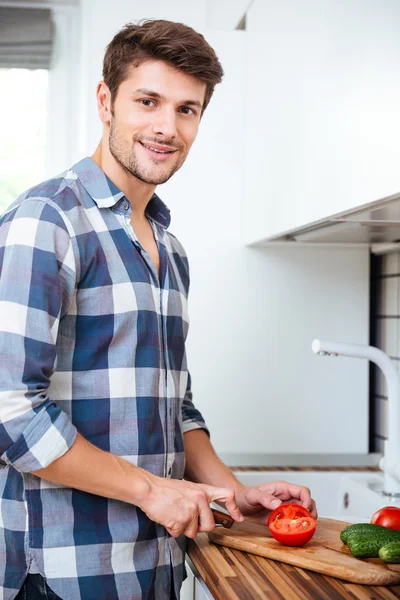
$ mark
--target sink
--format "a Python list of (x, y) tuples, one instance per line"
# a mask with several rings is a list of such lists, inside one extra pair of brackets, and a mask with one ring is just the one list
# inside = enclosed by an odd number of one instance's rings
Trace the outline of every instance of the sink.
[(379, 509), (385, 506), (398, 506), (400, 509), (400, 497), (396, 496), (392, 497), (383, 494), (384, 484), (384, 478), (383, 473), (353, 473), (348, 476), (344, 475), (339, 486), (337, 512), (349, 520), (351, 515), (360, 515), (360, 521), (364, 519), (369, 521), (373, 514)]

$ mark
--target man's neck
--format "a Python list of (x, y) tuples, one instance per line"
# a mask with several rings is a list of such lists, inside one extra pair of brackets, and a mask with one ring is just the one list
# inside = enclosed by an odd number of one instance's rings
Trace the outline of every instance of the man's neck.
[(144, 218), (145, 210), (148, 203), (154, 193), (156, 186), (142, 182), (132, 175), (127, 173), (117, 162), (109, 152), (103, 151), (102, 142), (100, 142), (91, 158), (124, 194), (130, 200), (132, 207), (132, 217), (136, 218), (140, 220)]

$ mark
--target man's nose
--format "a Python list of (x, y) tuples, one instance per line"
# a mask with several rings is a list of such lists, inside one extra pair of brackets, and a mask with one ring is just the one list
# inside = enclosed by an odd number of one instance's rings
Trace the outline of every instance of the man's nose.
[(167, 138), (172, 138), (176, 137), (177, 133), (176, 122), (176, 114), (175, 109), (171, 108), (165, 108), (157, 112), (153, 122), (153, 133), (157, 135), (161, 135)]

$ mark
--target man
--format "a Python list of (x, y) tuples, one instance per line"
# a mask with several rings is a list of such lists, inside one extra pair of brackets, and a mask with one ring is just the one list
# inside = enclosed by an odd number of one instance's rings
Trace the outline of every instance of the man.
[(301, 503), (317, 515), (309, 489), (281, 481), (255, 488), (242, 486), (214, 452), (204, 420), (193, 404), (185, 353), (187, 329), (188, 262), (181, 245), (168, 231), (169, 211), (155, 193), (156, 186), (168, 180), (183, 164), (196, 136), (201, 117), (223, 72), (215, 53), (200, 34), (182, 24), (157, 20), (124, 27), (109, 44), (104, 58), (103, 79), (97, 86), (98, 110), (104, 132), (95, 153), (61, 175), (27, 191), (11, 205), (0, 221), (0, 342), (2, 367), (0, 407), (1, 581), (2, 598), (61, 598), (65, 600), (126, 600), (178, 598), (184, 572), (184, 539), (215, 528), (210, 501), (222, 503), (237, 522), (246, 517), (265, 523), (268, 512), (285, 499)]

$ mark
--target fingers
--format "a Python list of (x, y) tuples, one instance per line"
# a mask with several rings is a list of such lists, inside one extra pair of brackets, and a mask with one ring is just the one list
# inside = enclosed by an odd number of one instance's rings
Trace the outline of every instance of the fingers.
[(210, 508), (208, 505), (206, 495), (202, 494), (203, 498), (198, 497), (193, 501), (188, 502), (184, 508), (186, 508), (185, 512), (181, 509), (179, 516), (176, 516), (173, 523), (165, 527), (170, 535), (176, 538), (183, 534), (187, 537), (192, 539), (196, 537), (197, 533), (202, 532), (207, 532), (212, 531), (215, 527), (215, 522)]
[[(318, 517), (315, 501), (312, 499), (310, 489), (306, 487), (284, 481), (276, 481), (261, 485), (256, 488), (251, 488), (251, 490), (258, 490), (261, 494), (262, 501), (256, 491), (249, 494), (250, 490), (247, 490), (246, 497), (246, 501), (253, 506), (258, 502), (263, 506), (272, 510), (281, 504), (282, 501), (300, 504), (309, 510), (314, 519)], [(272, 497), (277, 501), (275, 506)]]
[(240, 522), (245, 520), (236, 502), (235, 494), (232, 490), (225, 488), (217, 488), (210, 486), (199, 484), (201, 491), (197, 500), (199, 509), (198, 516), (198, 521), (193, 519), (183, 533), (188, 537), (195, 537), (198, 532), (207, 532), (212, 531), (215, 527), (215, 522), (209, 503), (217, 500), (225, 503), (226, 508), (234, 520)]
[[(176, 521), (173, 526), (166, 529), (173, 537), (177, 537), (183, 533), (186, 537), (193, 538), (200, 532), (211, 532), (215, 527), (215, 521), (209, 503), (209, 498), (207, 492), (200, 487), (209, 487), (197, 485), (197, 488), (193, 488), (187, 491), (184, 503), (185, 512), (181, 509), (179, 521)], [(219, 490), (212, 495), (219, 496)], [(215, 488), (210, 488), (210, 490), (215, 490)]]
[(245, 520), (236, 502), (235, 495), (232, 490), (225, 488), (217, 488), (202, 484), (198, 484), (198, 488), (195, 492), (196, 496), (196, 503), (198, 510), (184, 529), (183, 533), (189, 538), (193, 538), (200, 532), (211, 532), (215, 527), (215, 523), (209, 503), (217, 500), (225, 503), (226, 508), (234, 520), (239, 522)]
[(311, 509), (309, 509), (312, 516), (316, 519), (318, 518), (318, 514), (315, 501), (312, 498), (312, 502)]
[[(211, 510), (207, 500), (205, 500), (205, 504), (200, 507), (198, 518), (198, 532), (209, 532), (214, 530), (215, 526), (215, 521)], [(185, 534), (186, 536), (186, 531)]]
[(243, 514), (241, 512), (237, 504), (235, 494), (233, 490), (226, 488), (217, 488), (210, 486), (200, 484), (200, 487), (204, 490), (206, 494), (208, 499), (208, 503), (215, 501), (220, 501), (225, 503), (225, 506), (231, 516), (235, 521), (240, 522), (244, 520)]
[(231, 498), (227, 498), (225, 501), (225, 506), (229, 513), (235, 521), (240, 522), (244, 521), (244, 517), (239, 508), (236, 502), (235, 496), (233, 492), (232, 491), (233, 497)]
[(298, 485), (293, 486), (290, 483), (289, 487), (289, 491), (293, 497), (300, 499), (302, 505), (309, 510), (312, 508), (312, 503), (313, 501), (311, 497), (311, 493), (309, 488), (301, 486), (296, 486)]
[[(199, 513), (196, 511), (191, 520), (186, 527), (183, 532), (186, 537), (194, 539), (199, 531), (212, 531), (215, 526), (214, 522), (210, 528), (210, 524), (204, 525), (199, 524)], [(203, 514), (203, 523), (208, 523), (210, 520)], [(211, 521), (213, 521), (212, 515), (211, 514)]]
[(318, 517), (315, 503), (308, 488), (283, 481), (277, 481), (255, 487), (243, 487), (237, 494), (237, 499), (233, 490), (225, 488), (219, 488), (203, 484), (187, 483), (183, 481), (169, 481), (154, 486), (153, 495), (149, 499), (148, 506), (144, 506), (145, 511), (151, 519), (164, 525), (170, 535), (176, 538), (183, 533), (190, 538), (194, 538), (200, 532), (211, 532), (215, 527), (215, 522), (209, 504), (214, 501), (223, 502), (230, 515), (235, 521), (240, 522), (244, 520), (241, 509), (245, 512), (246, 518), (257, 519), (264, 524), (268, 513), (276, 508), (283, 502), (292, 502), (300, 504), (309, 510), (314, 519)]
[(308, 510), (314, 518), (318, 518), (318, 516), (315, 502), (311, 496), (311, 492), (309, 488), (303, 486), (299, 486), (295, 485), (295, 490), (291, 489), (293, 484), (290, 484), (289, 493), (291, 493), (293, 497), (298, 498), (303, 506)]
[(246, 494), (246, 501), (250, 506), (254, 507), (258, 506), (263, 507), (269, 510), (274, 510), (283, 502), (273, 494), (256, 487), (251, 487), (253, 488), (249, 488)]

